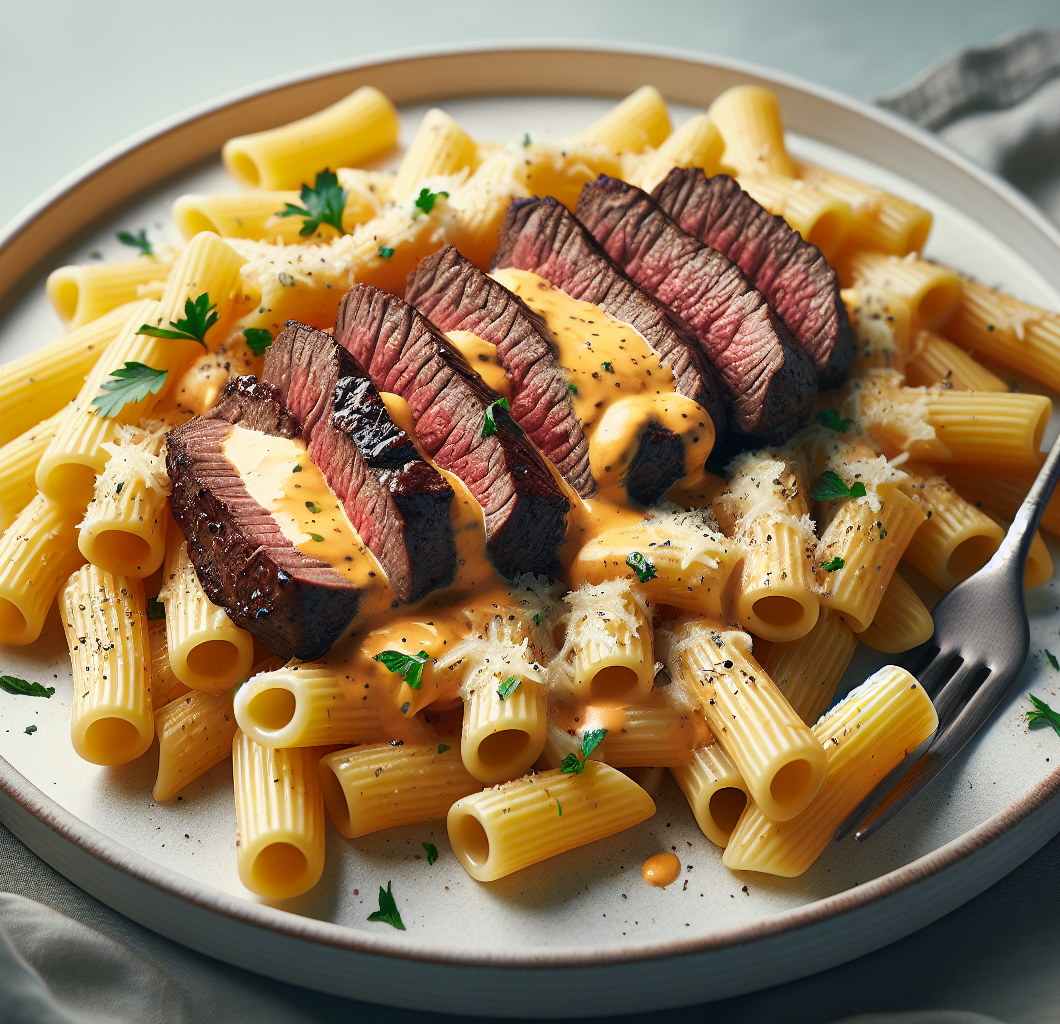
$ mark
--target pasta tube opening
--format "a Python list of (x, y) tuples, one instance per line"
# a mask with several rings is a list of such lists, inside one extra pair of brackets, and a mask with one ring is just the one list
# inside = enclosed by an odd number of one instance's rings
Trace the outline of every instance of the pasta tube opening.
[(684, 794), (703, 833), (714, 844), (724, 848), (748, 802), (747, 787), (735, 765), (715, 742), (696, 750), (691, 763), (669, 769)]

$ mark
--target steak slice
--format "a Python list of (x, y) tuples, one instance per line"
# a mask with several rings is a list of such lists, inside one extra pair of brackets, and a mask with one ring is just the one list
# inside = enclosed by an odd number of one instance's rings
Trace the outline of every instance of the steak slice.
[(513, 200), (508, 209), (491, 269), (511, 267), (536, 273), (572, 297), (597, 305), (613, 318), (631, 325), (673, 373), (676, 392), (701, 404), (709, 414), (715, 428), (716, 444), (721, 442), (726, 430), (728, 400), (715, 371), (701, 354), (695, 333), (672, 310), (632, 282), (571, 213), (552, 197)]
[(732, 259), (765, 297), (799, 344), (812, 358), (821, 390), (842, 385), (854, 359), (854, 342), (837, 275), (817, 247), (803, 239), (782, 217), (774, 216), (742, 189), (734, 178), (721, 174), (708, 178), (701, 168), (673, 168), (651, 196), (684, 231)]
[[(502, 398), (490, 388), (434, 325), (401, 299), (360, 283), (349, 290), (341, 301), (335, 332), (336, 339), (366, 367), (376, 388), (406, 398), (416, 422), (418, 440), (438, 465), (460, 477), (483, 508), (488, 554), (499, 573), (510, 580), (525, 572), (548, 575), (559, 569), (558, 548), (563, 541), (570, 504), (561, 492), (545, 460), (499, 402)], [(491, 414), (492, 430), (487, 425), (487, 408)]]
[(382, 400), (361, 364), (327, 333), (290, 321), (266, 352), (262, 378), (275, 388), (300, 427), (311, 458), (341, 502), (354, 529), (380, 562), (399, 600), (414, 603), (431, 591), (451, 583), (456, 571), (456, 549), (449, 516), (454, 491), (444, 477), (419, 454), (409, 436), (393, 423)]
[(693, 328), (705, 354), (715, 366), (732, 399), (733, 427), (740, 433), (772, 444), (786, 439), (802, 422), (816, 398), (816, 376), (812, 362), (760, 294), (732, 260), (682, 231), (643, 190), (602, 174), (596, 181), (583, 187), (577, 206), (577, 216), (617, 263), (639, 284), (677, 312)]
[(172, 513), (187, 539), (189, 556), (207, 598), (225, 609), (234, 622), (254, 634), (280, 657), (310, 660), (325, 654), (357, 613), (360, 591), (329, 565), (302, 552), (283, 533), (275, 518), (250, 495), (234, 464), (225, 456), (224, 444), (237, 424), (268, 435), (291, 438), (299, 436), (298, 423), (286, 410), (276, 390), (252, 377), (231, 378), (214, 409), (171, 430), (167, 436), (167, 467), (172, 483)]
[(497, 356), (513, 384), (512, 416), (580, 497), (591, 497), (598, 489), (590, 468), (588, 443), (570, 397), (567, 380), (548, 337), (548, 329), (534, 312), (517, 296), (466, 259), (450, 244), (421, 262), (409, 276), (405, 299), (443, 331), (468, 331), (497, 347)]

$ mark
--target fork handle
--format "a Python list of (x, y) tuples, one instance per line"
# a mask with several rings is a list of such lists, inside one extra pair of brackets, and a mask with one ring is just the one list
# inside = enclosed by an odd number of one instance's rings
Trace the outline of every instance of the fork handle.
[(1058, 436), (1026, 497), (1017, 512), (1001, 545), (988, 564), (998, 566), (1003, 562), (1009, 562), (1022, 568), (1026, 560), (1030, 545), (1046, 505), (1052, 494), (1060, 474), (1060, 436)]

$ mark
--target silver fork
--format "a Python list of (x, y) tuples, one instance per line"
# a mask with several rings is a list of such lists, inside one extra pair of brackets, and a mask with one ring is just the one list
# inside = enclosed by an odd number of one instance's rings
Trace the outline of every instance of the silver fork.
[(917, 752), (881, 782), (837, 830), (835, 840), (841, 840), (865, 818), (855, 837), (861, 842), (871, 836), (919, 794), (982, 727), (1021, 672), (1029, 652), (1030, 637), (1023, 582), (1026, 557), (1043, 510), (1060, 475), (1060, 441), (1058, 437), (999, 548), (985, 566), (942, 598), (933, 611), (935, 628), (931, 640), (907, 653), (902, 663), (922, 684), (935, 703), (940, 723), (933, 740), (923, 753)]

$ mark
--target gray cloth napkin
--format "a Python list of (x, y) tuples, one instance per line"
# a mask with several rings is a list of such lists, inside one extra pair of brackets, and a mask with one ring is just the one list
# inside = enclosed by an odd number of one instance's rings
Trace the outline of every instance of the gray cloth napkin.
[[(0, 924), (0, 1021), (10, 1024), (177, 1024), (182, 1022), (288, 1024), (358, 1020), (401, 1024), (445, 1019), (440, 1016), (380, 1008), (315, 993), (224, 965), (174, 944), (121, 917), (66, 881), (0, 826)], [(651, 1024), (775, 1021), (812, 1024), (842, 1018), (842, 1024), (1060, 1024), (1060, 837), (983, 895), (917, 934), (845, 966), (758, 993), (703, 1006), (621, 1018)], [(879, 100), (880, 104), (936, 131), (955, 148), (1022, 188), (1060, 223), (1060, 30), (1039, 30), (1012, 36), (988, 48), (963, 51), (943, 60), (903, 88)]]

